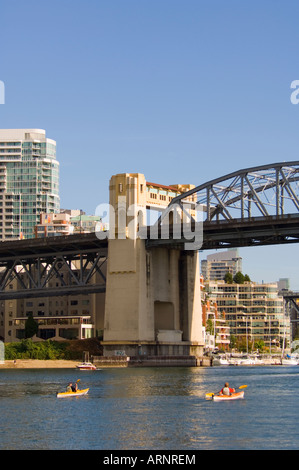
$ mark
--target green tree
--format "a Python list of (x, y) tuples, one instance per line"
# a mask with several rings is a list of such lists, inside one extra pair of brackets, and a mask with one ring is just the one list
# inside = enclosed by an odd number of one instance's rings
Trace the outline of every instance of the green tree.
[(233, 278), (233, 281), (238, 284), (243, 284), (245, 279), (245, 277), (240, 271), (238, 272), (237, 272)]
[(32, 338), (38, 331), (38, 323), (34, 320), (33, 315), (31, 312), (29, 315), (28, 313), (28, 318), (26, 319), (25, 326), (25, 338)]
[(260, 340), (256, 340), (254, 344), (255, 349), (258, 349), (259, 351), (263, 351), (265, 347), (265, 344), (263, 340), (261, 338)]
[(232, 284), (233, 282), (233, 277), (231, 273), (229, 272), (228, 271), (225, 275), (224, 279), (227, 284)]
[(232, 349), (236, 348), (237, 344), (237, 338), (235, 336), (231, 335), (230, 338), (230, 348)]
[(212, 335), (214, 334), (214, 324), (212, 320), (210, 319), (208, 319), (206, 323), (206, 331)]
[(242, 352), (246, 352), (247, 350), (247, 343), (246, 336), (240, 338), (238, 338), (237, 343), (237, 347), (238, 351)]
[(251, 280), (248, 274), (245, 274), (244, 279), (245, 282), (251, 282)]

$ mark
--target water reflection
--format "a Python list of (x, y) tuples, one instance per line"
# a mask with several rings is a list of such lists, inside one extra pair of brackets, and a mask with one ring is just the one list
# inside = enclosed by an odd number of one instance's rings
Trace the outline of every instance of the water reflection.
[(159, 368), (155, 369), (149, 368), (144, 368), (140, 374), (140, 369), (130, 370), (129, 376), (125, 371), (121, 371), (116, 377), (112, 377), (107, 383), (106, 393), (116, 398), (124, 395), (130, 397), (159, 396), (170, 396), (174, 395), (187, 396), (198, 395), (200, 389), (200, 385), (204, 384), (204, 373), (199, 374), (199, 369), (193, 368), (184, 369), (178, 368)]
[[(110, 420), (119, 424), (117, 435), (117, 448), (128, 449), (132, 448), (140, 449), (144, 448), (165, 449), (173, 449), (182, 447), (187, 448), (194, 445), (194, 435), (198, 435), (200, 423), (196, 414), (201, 410), (196, 400), (203, 395), (204, 373), (198, 369), (162, 369), (154, 369), (134, 370), (127, 376), (123, 372), (114, 379), (109, 380), (109, 399), (119, 399), (117, 405), (110, 409)], [(119, 405), (121, 409), (121, 418), (119, 414)], [(121, 382), (123, 388), (118, 388)]]

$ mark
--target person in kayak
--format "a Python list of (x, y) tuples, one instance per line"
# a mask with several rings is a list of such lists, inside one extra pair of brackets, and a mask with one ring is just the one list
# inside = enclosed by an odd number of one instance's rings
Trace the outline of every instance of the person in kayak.
[(224, 395), (228, 395), (228, 396), (235, 392), (235, 389), (229, 387), (229, 383), (227, 381), (224, 386), (219, 393), (219, 394)]
[(73, 392), (77, 392), (78, 388), (77, 381), (75, 384), (71, 386), (72, 393)]
[(67, 387), (66, 388), (67, 393), (68, 392), (72, 392), (72, 383), (69, 383)]

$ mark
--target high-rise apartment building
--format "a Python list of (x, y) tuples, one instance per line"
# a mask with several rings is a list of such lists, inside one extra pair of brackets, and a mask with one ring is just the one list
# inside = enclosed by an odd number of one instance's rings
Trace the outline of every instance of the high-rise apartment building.
[(0, 240), (28, 238), (33, 238), (35, 225), (39, 222), (39, 213), (44, 212), (59, 212), (60, 207), (59, 188), (59, 163), (56, 159), (56, 142), (46, 137), (46, 130), (36, 129), (0, 129)]
[(201, 260), (201, 271), (205, 281), (214, 280), (223, 280), (227, 272), (231, 273), (233, 277), (238, 271), (242, 272), (242, 258), (240, 257), (237, 249), (230, 249), (232, 250), (223, 251), (215, 253), (208, 255), (206, 260)]

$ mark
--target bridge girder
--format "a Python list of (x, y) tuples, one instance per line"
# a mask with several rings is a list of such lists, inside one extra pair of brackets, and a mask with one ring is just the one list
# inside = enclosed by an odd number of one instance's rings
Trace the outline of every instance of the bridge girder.
[(196, 194), (197, 198), (196, 206), (200, 206), (205, 215), (202, 220), (210, 221), (224, 219), (228, 220), (239, 219), (251, 219), (252, 217), (263, 216), (263, 217), (274, 216), (278, 217), (290, 213), (299, 211), (299, 161), (290, 161), (270, 164), (243, 169), (209, 181), (196, 187), (189, 191), (174, 198), (169, 205), (163, 216), (176, 204), (190, 206), (190, 197)]
[[(87, 235), (60, 237), (54, 237), (50, 240), (40, 239), (3, 242), (0, 246), (0, 299), (4, 300), (37, 297), (47, 297), (63, 295), (74, 295), (105, 292), (106, 284), (107, 241), (98, 240), (93, 233)], [(17, 281), (17, 289), (14, 289), (13, 281)]]

